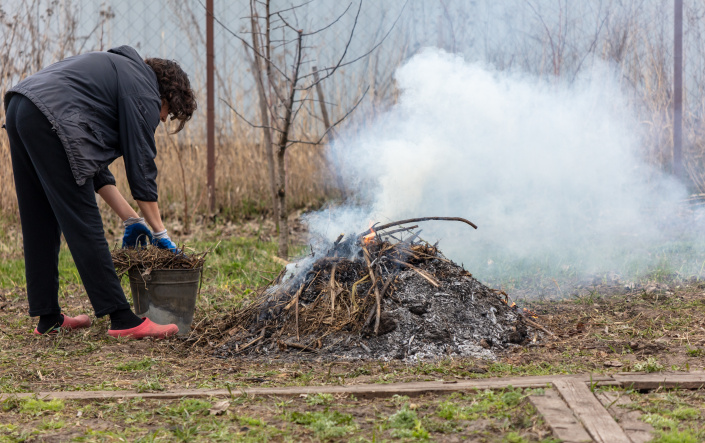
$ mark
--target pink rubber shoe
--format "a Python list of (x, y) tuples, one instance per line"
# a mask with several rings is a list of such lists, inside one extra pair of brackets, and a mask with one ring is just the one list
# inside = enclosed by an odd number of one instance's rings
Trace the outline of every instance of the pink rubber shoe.
[(87, 315), (83, 314), (79, 315), (76, 317), (70, 317), (64, 314), (63, 317), (64, 319), (62, 323), (59, 328), (55, 328), (50, 330), (43, 334), (39, 332), (37, 328), (35, 328), (34, 333), (35, 335), (56, 334), (59, 332), (59, 329), (72, 330), (85, 328), (89, 327), (92, 323), (90, 319)]
[(155, 323), (143, 316), (144, 322), (136, 327), (123, 330), (108, 330), (108, 334), (112, 337), (124, 337), (134, 339), (140, 339), (148, 337), (161, 339), (178, 334), (178, 328), (175, 324), (161, 325)]
[(90, 327), (92, 322), (88, 316), (84, 314), (82, 314), (75, 317), (70, 317), (64, 314), (64, 320), (60, 327), (68, 330), (72, 330)]

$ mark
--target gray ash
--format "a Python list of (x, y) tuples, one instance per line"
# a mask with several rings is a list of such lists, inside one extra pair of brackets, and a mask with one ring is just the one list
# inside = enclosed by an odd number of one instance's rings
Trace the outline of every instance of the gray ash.
[[(469, 272), (447, 259), (434, 247), (424, 242), (412, 243), (408, 241), (390, 242), (377, 235), (351, 249), (350, 242), (335, 243), (325, 256), (315, 259), (309, 258), (310, 266), (289, 279), (280, 278), (258, 300), (230, 315), (217, 329), (218, 347), (215, 354), (221, 357), (307, 359), (395, 359), (410, 360), (468, 356), (494, 359), (496, 351), (529, 343), (542, 335), (527, 324), (522, 310), (507, 303), (506, 294), (489, 288), (473, 278)], [(377, 302), (376, 293), (380, 293), (379, 320), (377, 325)], [(341, 246), (346, 248), (345, 256), (339, 256)]]

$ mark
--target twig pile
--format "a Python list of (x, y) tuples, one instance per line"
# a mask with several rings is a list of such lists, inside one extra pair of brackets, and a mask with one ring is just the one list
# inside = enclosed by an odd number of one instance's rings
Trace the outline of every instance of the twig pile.
[(123, 248), (115, 247), (111, 252), (112, 257), (115, 269), (119, 277), (123, 275), (133, 268), (137, 269), (141, 272), (150, 272), (154, 270), (197, 269), (203, 267), (206, 257), (210, 250), (194, 254), (186, 254), (182, 252), (176, 254), (168, 250), (150, 246), (143, 248)]
[[(420, 319), (425, 313), (423, 306), (416, 306), (408, 297), (410, 280), (416, 281), (424, 287), (421, 292), (414, 290), (421, 298), (450, 297), (471, 310), (476, 297), (484, 297), (484, 310), (489, 310), (486, 322), (496, 321), (503, 315), (510, 327), (502, 329), (501, 325), (494, 329), (494, 336), (498, 337), (513, 326), (519, 325), (520, 338), (500, 339), (505, 343), (519, 343), (527, 339), (526, 329), (517, 308), (512, 308), (499, 296), (473, 279), (470, 274), (444, 257), (435, 246), (420, 239), (413, 226), (389, 230), (394, 227), (427, 219), (411, 219), (374, 228), (344, 241), (342, 234), (324, 256), (300, 261), (303, 270), (290, 277), (285, 271), (250, 304), (234, 312), (218, 324), (206, 328), (198, 342), (205, 340), (232, 356), (256, 350), (271, 353), (291, 349), (319, 353), (327, 350), (344, 348), (336, 345), (345, 339), (348, 345), (352, 337), (376, 339), (395, 330), (403, 315), (415, 315)], [(468, 294), (467, 298), (448, 294), (459, 289)], [(456, 326), (472, 331), (473, 325), (466, 325), (461, 321)], [(360, 342), (359, 346), (371, 352), (365, 343)], [(398, 238), (400, 233), (409, 234), (406, 239)], [(407, 339), (410, 347), (415, 335)], [(397, 298), (396, 292), (399, 287), (402, 291)], [(308, 269), (305, 262), (313, 262)], [(452, 218), (470, 224), (467, 220)], [(407, 313), (400, 316), (399, 309)]]

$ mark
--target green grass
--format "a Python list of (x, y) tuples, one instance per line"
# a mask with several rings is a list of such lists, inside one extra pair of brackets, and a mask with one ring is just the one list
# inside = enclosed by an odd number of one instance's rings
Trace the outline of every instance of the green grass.
[[(4, 259), (0, 261), (0, 288), (7, 289), (12, 289), (16, 287), (22, 287), (26, 286), (25, 270), (23, 257)], [(70, 284), (81, 284), (81, 280), (72, 257), (65, 243), (62, 242), (59, 255), (60, 292)]]
[(275, 278), (281, 266), (272, 259), (277, 253), (277, 245), (274, 241), (264, 242), (254, 238), (241, 238), (222, 239), (219, 243), (215, 241), (199, 241), (189, 245), (196, 250), (204, 250), (217, 245), (208, 258), (206, 265), (206, 278), (211, 279), (212, 284), (220, 288), (227, 289), (255, 288)]
[(655, 430), (655, 438), (651, 441), (662, 443), (689, 442), (696, 442), (705, 441), (705, 425), (703, 421), (705, 415), (702, 411), (705, 407), (705, 402), (702, 391), (675, 390), (673, 391), (656, 391), (645, 394), (632, 393), (633, 403), (627, 407), (643, 412), (641, 420), (652, 425)]
[(46, 419), (42, 421), (38, 428), (44, 430), (54, 430), (61, 429), (65, 427), (67, 423), (63, 420), (58, 420), (54, 418)]
[(641, 416), (642, 421), (651, 424), (654, 428), (659, 430), (668, 429), (673, 429), (677, 427), (677, 422), (674, 420), (659, 414), (651, 413)]
[(696, 434), (689, 430), (681, 431), (675, 430), (671, 430), (666, 432), (659, 432), (656, 438), (652, 439), (650, 443), (698, 443), (702, 441)]
[(647, 373), (658, 372), (664, 370), (664, 366), (653, 357), (649, 356), (646, 361), (634, 363), (632, 366), (633, 370), (638, 372), (642, 371)]
[(320, 405), (327, 406), (331, 404), (334, 400), (334, 396), (332, 394), (322, 393), (317, 393), (306, 398), (306, 403), (312, 406)]
[(289, 414), (288, 419), (293, 423), (306, 426), (313, 431), (316, 436), (322, 439), (341, 438), (355, 431), (357, 427), (351, 415), (326, 408), (323, 412), (300, 412), (296, 411)]
[(6, 393), (10, 393), (31, 392), (31, 386), (28, 381), (21, 378), (14, 374), (7, 374), (0, 376), (0, 392)]
[(122, 371), (140, 371), (149, 369), (155, 364), (155, 360), (148, 357), (146, 357), (140, 360), (134, 360), (118, 364), (116, 367), (117, 370)]
[(393, 414), (387, 419), (386, 428), (391, 430), (391, 437), (398, 439), (406, 439), (425, 440), (429, 439), (430, 435), (428, 431), (424, 427), (415, 410), (409, 410), (408, 406), (404, 406), (400, 410)]
[(692, 348), (688, 347), (687, 352), (687, 354), (691, 357), (701, 357), (705, 356), (705, 350), (701, 348)]
[(65, 406), (64, 402), (60, 400), (54, 400), (46, 401), (39, 399), (30, 399), (22, 399), (19, 404), (19, 409), (21, 413), (33, 415), (41, 415), (48, 412), (57, 412), (63, 410)]
[(135, 390), (140, 393), (154, 391), (162, 391), (166, 389), (162, 386), (158, 378), (153, 376), (148, 376), (150, 377), (145, 377), (145, 379), (138, 382), (134, 385)]
[(438, 416), (447, 420), (476, 420), (483, 417), (493, 416), (496, 417), (509, 418), (508, 413), (519, 405), (525, 397), (523, 390), (510, 388), (503, 390), (485, 390), (473, 396), (473, 403), (469, 406), (459, 406), (456, 399), (464, 399), (461, 394), (451, 396), (449, 400), (440, 404), (437, 411)]
[(198, 414), (206, 414), (213, 405), (210, 401), (195, 399), (183, 399), (176, 406), (164, 408), (159, 414), (175, 419), (186, 418)]
[[(487, 390), (464, 393), (455, 393), (440, 399), (433, 404), (424, 406), (417, 398), (412, 399), (402, 396), (394, 396), (386, 401), (396, 407), (396, 411), (382, 420), (378, 427), (396, 439), (423, 440), (433, 438), (433, 435), (462, 433), (468, 423), (486, 423), (486, 430), (476, 430), (462, 437), (469, 440), (473, 435), (482, 441), (500, 441), (497, 431), (501, 433), (501, 441), (520, 442), (526, 441), (523, 430), (536, 425), (536, 412), (526, 399), (527, 395), (543, 393), (542, 390), (523, 390), (510, 387), (502, 390)], [(497, 432), (488, 432), (487, 429), (495, 429)]]

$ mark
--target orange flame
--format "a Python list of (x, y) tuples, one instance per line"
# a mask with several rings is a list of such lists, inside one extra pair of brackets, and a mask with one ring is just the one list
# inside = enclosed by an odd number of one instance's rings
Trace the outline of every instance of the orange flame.
[(373, 228), (374, 224), (371, 220), (370, 223), (369, 229), (372, 233), (365, 235), (362, 239), (362, 241), (364, 245), (369, 245), (372, 241), (375, 236), (376, 236), (376, 232)]

